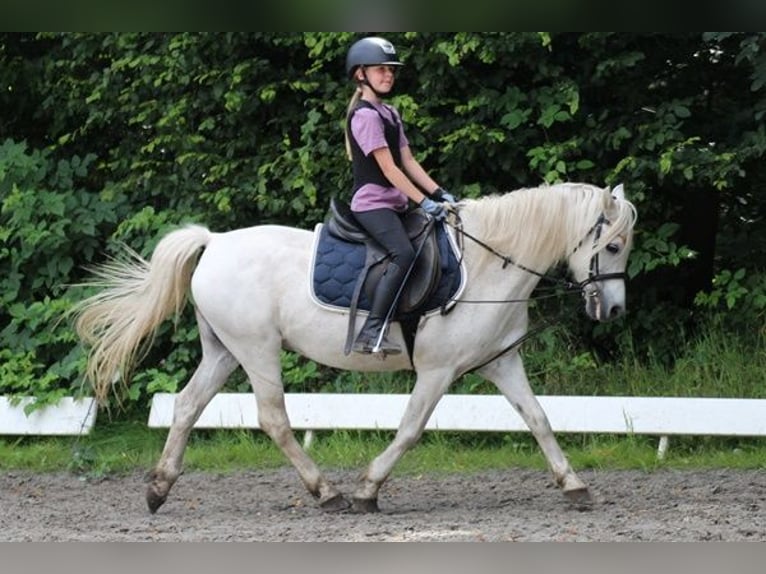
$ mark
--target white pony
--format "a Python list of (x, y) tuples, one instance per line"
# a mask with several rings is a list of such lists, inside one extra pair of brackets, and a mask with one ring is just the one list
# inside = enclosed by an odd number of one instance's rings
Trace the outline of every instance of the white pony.
[[(135, 253), (100, 268), (93, 283), (103, 290), (78, 305), (76, 326), (79, 336), (90, 348), (87, 374), (99, 399), (104, 400), (116, 380), (126, 381), (133, 366), (163, 320), (184, 306), (190, 284), (202, 346), (202, 361), (175, 401), (174, 418), (160, 459), (150, 475), (146, 501), (152, 514), (163, 504), (182, 470), (183, 454), (194, 422), (238, 365), (247, 373), (257, 401), (260, 427), (269, 435), (296, 469), (307, 489), (325, 510), (378, 511), (378, 491), (402, 455), (417, 442), (435, 406), (453, 381), (471, 369), (494, 383), (523, 418), (543, 451), (557, 484), (573, 502), (589, 502), (588, 488), (570, 466), (528, 381), (521, 358), (513, 343), (521, 339), (528, 329), (527, 304), (469, 305), (459, 301), (527, 300), (545, 271), (564, 260), (584, 297), (586, 313), (594, 320), (607, 321), (625, 312), (625, 271), (637, 215), (634, 206), (624, 198), (622, 185), (611, 191), (586, 184), (566, 183), (463, 201), (458, 206), (462, 226), (449, 229), (453, 236), (463, 234), (466, 286), (450, 314), (433, 313), (420, 320), (413, 356), (343, 355), (348, 315), (321, 308), (311, 297), (308, 286), (314, 232), (267, 224), (218, 234), (194, 224), (169, 233), (160, 241), (148, 262)], [(288, 421), (280, 372), (280, 349), (291, 350), (326, 366), (359, 371), (416, 370), (417, 378), (394, 440), (366, 468), (350, 501), (331, 484), (296, 439)], [(403, 344), (399, 324), (392, 324), (391, 339)]]

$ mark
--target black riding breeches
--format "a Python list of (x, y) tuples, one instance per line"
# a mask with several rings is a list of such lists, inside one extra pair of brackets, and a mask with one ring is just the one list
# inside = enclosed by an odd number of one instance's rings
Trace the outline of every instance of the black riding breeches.
[(415, 251), (405, 229), (402, 219), (402, 215), (391, 209), (382, 208), (379, 209), (361, 212), (353, 212), (356, 219), (379, 244), (385, 248), (394, 263), (404, 270), (408, 270), (415, 258)]
[(387, 252), (391, 260), (383, 277), (375, 290), (370, 317), (385, 317), (391, 310), (394, 299), (415, 259), (415, 250), (408, 236), (401, 218), (398, 213), (390, 209), (383, 208), (364, 212), (354, 212), (356, 219)]

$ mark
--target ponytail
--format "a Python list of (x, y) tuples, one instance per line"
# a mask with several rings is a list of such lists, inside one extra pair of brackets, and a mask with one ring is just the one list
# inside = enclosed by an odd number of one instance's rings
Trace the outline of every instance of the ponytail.
[(350, 139), (350, 131), (349, 118), (351, 115), (362, 95), (362, 91), (361, 86), (357, 86), (348, 105), (346, 117), (345, 128), (344, 127), (346, 155), (348, 159), (352, 161), (352, 153)]

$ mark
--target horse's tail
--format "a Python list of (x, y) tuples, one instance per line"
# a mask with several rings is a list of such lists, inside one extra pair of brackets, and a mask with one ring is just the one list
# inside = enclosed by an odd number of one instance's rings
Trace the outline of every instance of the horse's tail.
[(78, 304), (74, 309), (76, 331), (81, 340), (90, 347), (85, 375), (93, 386), (96, 397), (103, 405), (115, 381), (125, 384), (130, 380), (132, 367), (148, 350), (159, 326), (172, 312), (178, 315), (183, 307), (199, 251), (210, 242), (212, 234), (206, 227), (190, 225), (167, 234), (158, 244), (148, 262), (130, 248), (125, 247), (125, 257), (116, 259), (94, 270), (94, 280), (86, 285), (99, 287), (101, 291)]

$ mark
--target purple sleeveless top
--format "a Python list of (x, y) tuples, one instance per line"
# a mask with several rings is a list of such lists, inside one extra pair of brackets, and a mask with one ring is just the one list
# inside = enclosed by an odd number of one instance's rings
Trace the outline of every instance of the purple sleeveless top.
[[(369, 155), (372, 151), (388, 146), (384, 134), (384, 126), (380, 114), (391, 120), (395, 118), (400, 127), (400, 147), (405, 147), (409, 144), (404, 132), (399, 114), (391, 105), (373, 104), (376, 109), (362, 108), (358, 109), (354, 114), (351, 121), (351, 135), (356, 141), (365, 155)], [(382, 208), (404, 211), (408, 205), (408, 199), (406, 195), (395, 187), (386, 187), (371, 183), (361, 186), (352, 197), (351, 206), (352, 211), (367, 211)]]

